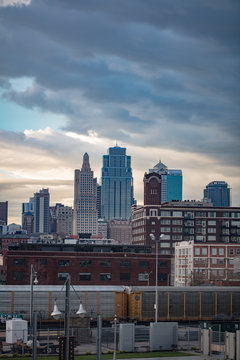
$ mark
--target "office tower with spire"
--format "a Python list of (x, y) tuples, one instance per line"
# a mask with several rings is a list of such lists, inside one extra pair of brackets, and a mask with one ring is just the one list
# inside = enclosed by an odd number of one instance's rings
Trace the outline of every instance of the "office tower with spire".
[(149, 173), (156, 173), (160, 175), (161, 175), (161, 202), (168, 202), (173, 200), (177, 200), (181, 201), (182, 199), (182, 170), (168, 169), (168, 167), (161, 162), (161, 160), (159, 160), (159, 162), (155, 165), (153, 169), (149, 169)]
[(94, 174), (90, 167), (89, 156), (86, 152), (83, 157), (83, 162), (81, 170), (75, 169), (74, 192), (74, 231), (73, 229), (75, 235), (82, 234), (90, 234), (96, 236), (98, 231), (98, 227), (97, 200), (97, 180), (94, 176)]
[(213, 181), (208, 184), (204, 190), (204, 198), (206, 199), (210, 199), (213, 204), (213, 206), (222, 207), (227, 207), (231, 206), (231, 189), (229, 185), (224, 181)]
[(134, 202), (133, 191), (133, 181), (131, 165), (131, 156), (126, 155), (126, 148), (116, 146), (108, 149), (108, 154), (103, 156), (102, 179), (102, 215), (106, 220), (119, 219), (131, 219), (131, 208)]
[(49, 232), (49, 207), (50, 195), (48, 189), (43, 189), (36, 193), (34, 195), (34, 207), (33, 205), (34, 211), (34, 232), (37, 233), (41, 233), (48, 234)]

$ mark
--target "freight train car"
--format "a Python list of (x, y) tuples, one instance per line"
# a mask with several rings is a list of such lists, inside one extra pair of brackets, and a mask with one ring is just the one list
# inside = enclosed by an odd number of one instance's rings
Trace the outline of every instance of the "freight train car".
[[(96, 319), (98, 314), (102, 314), (103, 319), (111, 321), (116, 313), (119, 319), (123, 320), (127, 318), (127, 295), (124, 286), (75, 286), (71, 287), (70, 296), (70, 308), (71, 314), (75, 314), (78, 310), (80, 301), (82, 302), (90, 318)], [(30, 308), (30, 286), (21, 285), (17, 286), (9, 285), (0, 285), (0, 313), (12, 316), (22, 316), (24, 319), (29, 320)], [(64, 312), (65, 296), (65, 290), (64, 286), (33, 286), (33, 310), (38, 311), (38, 319), (44, 320), (51, 319), (51, 313), (53, 310), (54, 300), (56, 300), (59, 310)]]
[[(240, 287), (158, 287), (158, 321), (190, 321), (213, 320), (240, 320)], [(80, 300), (81, 300), (90, 318), (96, 320), (98, 314), (102, 314), (103, 320), (112, 321), (116, 313), (120, 321), (130, 321), (147, 322), (155, 320), (154, 319), (155, 287), (100, 286), (75, 286), (71, 288), (70, 297), (70, 306), (71, 314), (74, 315), (78, 309)], [(0, 313), (8, 315), (21, 316), (27, 320), (29, 319), (30, 307), (30, 286), (19, 285), (21, 286), (0, 285)], [(64, 313), (65, 295), (64, 286), (34, 286), (33, 297), (33, 310), (38, 311), (38, 319), (43, 321), (51, 319), (51, 314), (53, 307), (55, 298), (59, 308)]]
[[(240, 288), (238, 287), (158, 287), (158, 321), (189, 321), (212, 320), (240, 320)], [(154, 308), (155, 300), (155, 287), (133, 287), (129, 289), (128, 302), (128, 314), (129, 320), (133, 321), (135, 320), (143, 322), (153, 321), (155, 312)]]

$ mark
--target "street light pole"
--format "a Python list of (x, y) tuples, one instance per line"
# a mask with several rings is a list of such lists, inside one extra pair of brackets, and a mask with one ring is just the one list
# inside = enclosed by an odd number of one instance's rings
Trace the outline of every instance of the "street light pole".
[[(65, 356), (65, 360), (69, 360), (70, 342), (69, 332), (70, 328), (70, 294), (71, 278), (69, 273), (68, 275), (65, 282), (65, 319), (64, 324), (66, 343)], [(61, 310), (60, 312), (57, 306), (57, 299), (55, 299), (53, 312), (51, 314), (56, 320), (60, 319), (61, 315)], [(75, 313), (81, 317), (83, 317), (86, 315), (86, 311), (83, 306), (81, 301), (80, 300), (79, 310)], [(73, 286), (72, 286), (75, 293), (78, 296)]]
[(113, 360), (116, 360), (117, 346), (117, 315), (115, 315), (114, 318), (114, 347)]
[(65, 355), (66, 355), (65, 359), (68, 360), (69, 360), (69, 343), (70, 345), (69, 337), (70, 319), (70, 308), (69, 304), (70, 296), (70, 274), (68, 274), (68, 276), (66, 280), (66, 284), (65, 301), (65, 328), (66, 346), (66, 351)]
[(31, 264), (30, 277), (30, 334), (32, 335), (33, 316), (33, 277), (34, 269), (33, 264)]
[[(37, 285), (38, 283), (37, 277), (37, 273), (34, 271), (34, 267), (32, 263), (31, 265), (30, 276), (30, 331), (30, 335), (33, 335), (33, 285)], [(34, 278), (35, 275), (35, 280)]]
[(159, 236), (159, 240), (156, 240), (155, 235), (151, 233), (150, 236), (151, 240), (155, 241), (155, 250), (156, 258), (155, 262), (156, 266), (155, 271), (155, 302), (154, 306), (155, 312), (155, 322), (158, 322), (158, 241), (159, 241), (163, 238), (164, 234), (162, 234)]
[(156, 240), (156, 247), (155, 245), (156, 253), (156, 275), (155, 292), (155, 322), (159, 321), (158, 320), (158, 240)]

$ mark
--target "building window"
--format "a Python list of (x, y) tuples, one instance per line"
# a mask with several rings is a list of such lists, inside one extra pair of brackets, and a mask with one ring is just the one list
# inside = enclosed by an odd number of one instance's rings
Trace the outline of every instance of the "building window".
[(223, 269), (219, 269), (218, 272), (220, 277), (221, 275), (221, 277), (224, 276), (224, 270)]
[(197, 211), (196, 213), (196, 217), (206, 217), (206, 212), (201, 212)]
[(170, 232), (170, 227), (161, 227), (160, 229), (161, 233)]
[(200, 248), (195, 248), (195, 255), (200, 255)]
[(223, 265), (224, 264), (224, 260), (223, 259), (219, 259), (219, 265)]
[(150, 210), (150, 216), (152, 217), (156, 217), (157, 215), (157, 210)]
[(25, 265), (25, 259), (14, 259), (13, 261), (13, 265), (21, 265), (19, 266)]
[(182, 228), (180, 227), (173, 227), (172, 230), (174, 232), (182, 232)]
[(211, 226), (216, 226), (216, 221), (214, 220), (208, 220), (208, 225)]
[(166, 242), (160, 242), (160, 248), (170, 248), (170, 243)]
[(68, 267), (70, 263), (70, 260), (59, 260), (58, 262), (58, 266), (63, 267)]
[(103, 260), (100, 262), (100, 266), (105, 267), (111, 267), (112, 265), (112, 261), (110, 260)]
[(47, 264), (47, 259), (40, 259), (40, 265), (46, 266)]
[(207, 248), (202, 248), (202, 255), (207, 255)]
[(120, 267), (129, 267), (127, 268), (131, 267), (131, 261), (120, 261)]
[(182, 211), (173, 211), (172, 216), (175, 217), (182, 217)]
[(234, 249), (232, 248), (229, 249), (229, 254), (232, 255), (234, 255)]
[(90, 281), (91, 279), (91, 273), (80, 273), (79, 276), (79, 280), (82, 281)]
[(173, 241), (177, 241), (182, 240), (182, 235), (172, 235), (172, 239)]
[(168, 263), (165, 261), (159, 261), (158, 264), (158, 268), (167, 268), (168, 267)]
[(172, 221), (172, 225), (182, 225), (182, 220), (178, 219), (173, 219)]
[(171, 222), (170, 219), (161, 219), (160, 223), (163, 225), (170, 225)]
[(212, 211), (208, 212), (208, 217), (216, 217), (216, 212)]
[(120, 273), (120, 281), (130, 281), (131, 279), (131, 273)]
[(15, 272), (13, 272), (13, 280), (20, 281), (24, 280), (25, 278), (25, 272), (19, 271)]
[(171, 212), (169, 211), (161, 211), (161, 216), (166, 217), (167, 217), (171, 216)]
[(217, 249), (216, 248), (213, 248), (211, 249), (212, 255), (217, 255)]
[(64, 272), (59, 272), (58, 275), (58, 280), (65, 281), (67, 278), (69, 274), (70, 273)]
[(165, 273), (158, 273), (158, 281), (166, 281), (167, 279), (167, 274)]
[(142, 268), (149, 268), (149, 261), (139, 261), (139, 267)]
[(139, 273), (138, 276), (138, 281), (148, 281), (149, 279), (149, 274), (147, 273)]
[(240, 248), (237, 248), (237, 252), (236, 250), (237, 255), (240, 255)]
[(224, 249), (223, 248), (219, 248), (219, 255), (222, 256), (224, 255)]
[(212, 258), (212, 260), (211, 260), (213, 265), (216, 265), (217, 263), (217, 259), (216, 258)]
[(100, 280), (103, 281), (111, 281), (112, 276), (111, 273), (100, 273)]
[(216, 233), (216, 228), (208, 228), (208, 233)]
[(83, 267), (87, 267), (91, 266), (91, 260), (87, 259), (85, 260), (80, 260), (80, 266)]
[(216, 236), (214, 235), (209, 235), (208, 237), (208, 241), (216, 241)]
[(214, 269), (212, 270), (211, 271), (212, 275), (215, 276), (217, 275), (217, 271), (218, 270)]

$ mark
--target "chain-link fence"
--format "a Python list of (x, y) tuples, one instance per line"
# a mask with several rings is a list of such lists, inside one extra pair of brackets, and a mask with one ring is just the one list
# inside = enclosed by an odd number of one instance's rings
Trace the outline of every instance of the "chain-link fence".
[[(70, 336), (74, 336), (75, 346), (75, 350), (77, 354), (96, 353), (98, 332), (97, 334), (97, 327), (92, 327), (89, 326), (85, 327), (70, 328)], [(8, 339), (12, 339), (12, 344), (6, 342), (6, 335), (5, 331), (0, 332), (0, 352), (5, 353), (12, 353), (16, 352), (20, 354), (28, 353), (32, 353), (32, 347), (31, 336), (19, 330), (16, 334), (8, 334)], [(59, 337), (64, 336), (64, 329), (59, 327), (55, 328), (47, 329), (38, 329), (37, 333), (38, 347), (38, 353), (53, 354), (58, 352)], [(198, 351), (200, 348), (200, 330), (198, 327), (186, 326), (178, 326), (178, 348), (181, 350), (191, 350)], [(149, 348), (149, 326), (139, 325), (135, 325), (135, 351), (147, 351)], [(114, 325), (109, 327), (102, 327), (101, 336), (101, 343), (103, 353), (113, 352), (114, 348)], [(119, 335), (119, 325), (117, 325), (116, 332), (116, 344), (118, 349)], [(218, 342), (218, 338), (214, 334), (213, 340)], [(215, 334), (219, 337), (219, 332)], [(221, 341), (223, 340), (221, 336)]]

